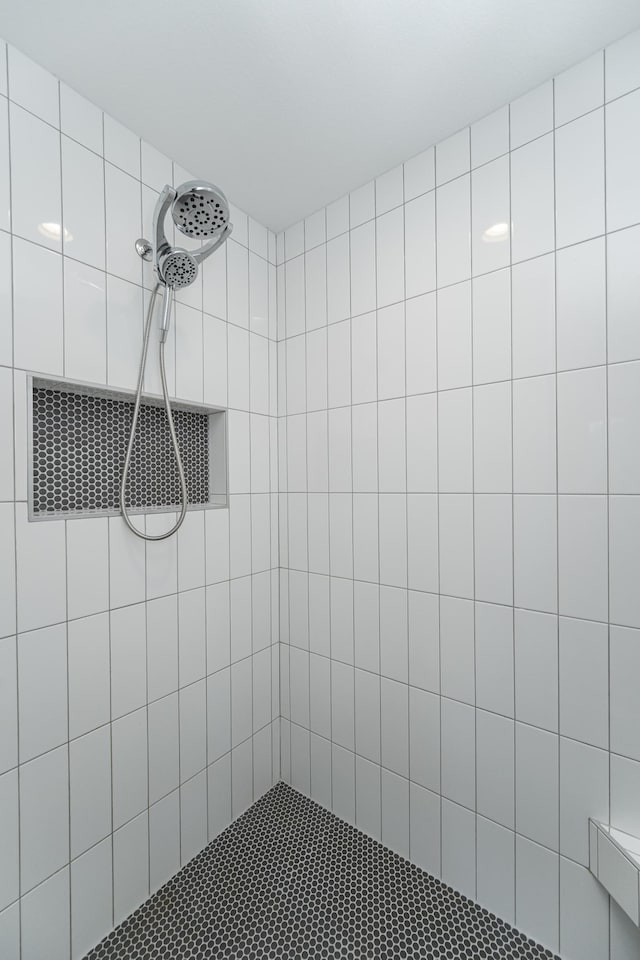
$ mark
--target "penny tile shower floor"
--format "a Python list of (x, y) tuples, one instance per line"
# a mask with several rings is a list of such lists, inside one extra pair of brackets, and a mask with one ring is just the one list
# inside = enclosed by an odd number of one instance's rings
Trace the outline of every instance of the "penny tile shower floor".
[(89, 953), (87, 960), (229, 960), (306, 960), (343, 958), (347, 960), (402, 960), (406, 958), (500, 960), (552, 958), (552, 954), (450, 888), (284, 784), (280, 782)]

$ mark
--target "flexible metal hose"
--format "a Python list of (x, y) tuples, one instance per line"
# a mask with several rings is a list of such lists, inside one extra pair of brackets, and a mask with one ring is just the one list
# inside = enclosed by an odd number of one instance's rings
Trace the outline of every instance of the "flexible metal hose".
[(146, 534), (135, 527), (130, 518), (125, 505), (125, 492), (141, 402), (142, 389), (155, 303), (160, 284), (156, 284), (151, 294), (145, 326), (143, 345), (138, 376), (132, 423), (120, 487), (120, 507), (123, 518), (131, 531), (137, 536), (148, 541), (158, 541), (166, 539), (176, 533), (184, 521), (187, 510), (187, 496), (186, 483), (169, 398), (165, 365), (165, 351), (166, 331), (164, 327), (169, 314), (173, 292), (172, 287), (164, 286), (163, 332), (159, 345), (159, 359), (162, 389), (170, 435), (179, 475), (181, 500), (181, 511), (176, 523), (166, 532), (155, 535)]

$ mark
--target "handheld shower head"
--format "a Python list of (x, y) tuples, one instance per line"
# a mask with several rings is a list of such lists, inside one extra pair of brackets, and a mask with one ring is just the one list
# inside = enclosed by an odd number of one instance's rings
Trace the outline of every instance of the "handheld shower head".
[(182, 233), (188, 236), (206, 238), (215, 236), (227, 226), (230, 217), (229, 204), (223, 192), (212, 184), (197, 180), (185, 182), (177, 191), (172, 208), (172, 217), (175, 224)]
[(198, 266), (193, 256), (187, 251), (180, 248), (173, 248), (159, 259), (159, 271), (164, 285), (174, 289), (188, 286), (195, 281), (198, 271)]

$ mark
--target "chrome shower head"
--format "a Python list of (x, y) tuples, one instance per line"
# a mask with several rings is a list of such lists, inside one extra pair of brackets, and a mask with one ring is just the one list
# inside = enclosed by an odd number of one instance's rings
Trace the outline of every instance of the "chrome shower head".
[[(164, 302), (161, 329), (161, 340), (166, 340), (169, 328), (172, 296), (175, 289), (188, 286), (196, 280), (199, 264), (224, 243), (232, 231), (228, 201), (222, 191), (213, 185), (203, 181), (187, 181), (176, 190), (167, 184), (163, 189), (155, 206), (153, 225), (153, 243), (141, 238), (134, 243), (138, 254), (147, 261), (153, 260), (154, 269), (158, 282), (164, 286)], [(195, 239), (205, 239), (205, 243), (191, 251), (170, 246), (163, 226), (170, 206), (175, 224), (182, 233)]]
[(227, 226), (230, 217), (229, 204), (223, 192), (215, 185), (195, 180), (186, 182), (178, 188), (172, 207), (172, 217), (176, 226), (185, 235), (197, 238), (207, 238), (215, 236)]
[[(141, 238), (134, 244), (138, 253), (144, 260), (152, 260), (157, 278), (162, 284), (174, 287), (190, 285), (196, 278), (199, 264), (224, 243), (232, 231), (229, 204), (223, 192), (213, 185), (203, 181), (188, 181), (176, 189), (168, 185), (163, 188), (155, 207), (153, 223), (153, 243)], [(167, 239), (164, 226), (165, 218), (171, 206), (173, 221), (182, 233), (193, 238), (207, 241), (191, 251), (172, 247)]]
[(180, 248), (173, 248), (159, 259), (159, 273), (164, 284), (174, 289), (188, 286), (195, 281), (198, 271), (198, 266), (193, 256), (187, 251)]

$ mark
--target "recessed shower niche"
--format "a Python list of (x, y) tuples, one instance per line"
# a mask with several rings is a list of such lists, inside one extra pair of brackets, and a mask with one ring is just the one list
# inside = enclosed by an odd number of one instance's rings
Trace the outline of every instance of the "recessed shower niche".
[[(119, 490), (132, 420), (135, 394), (130, 391), (65, 380), (31, 376), (27, 378), (29, 439), (29, 520), (42, 520), (119, 514)], [(189, 509), (227, 507), (226, 410), (197, 403), (172, 401), (173, 416), (186, 479)], [(174, 512), (180, 509), (180, 488), (178, 472), (162, 397), (145, 394), (141, 407), (127, 485), (126, 503), (130, 513)]]

